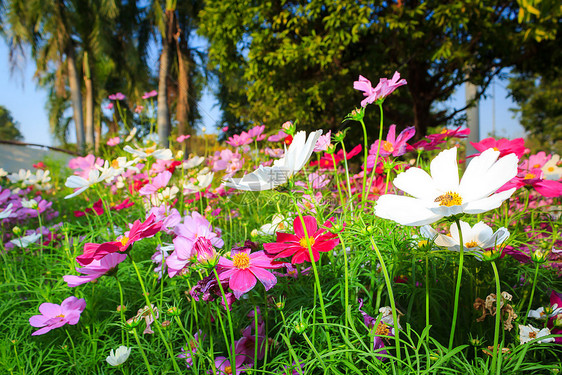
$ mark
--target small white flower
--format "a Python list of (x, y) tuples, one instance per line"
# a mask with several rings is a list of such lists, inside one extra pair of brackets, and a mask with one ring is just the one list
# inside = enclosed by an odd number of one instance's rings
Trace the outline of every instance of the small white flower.
[(6, 208), (2, 209), (0, 209), (0, 220), (3, 219), (9, 218), (12, 214), (13, 213), (12, 208), (13, 204), (11, 202)]
[(128, 358), (130, 356), (131, 348), (127, 348), (126, 346), (119, 346), (114, 352), (113, 348), (110, 352), (110, 354), (106, 359), (107, 363), (108, 363), (112, 366), (118, 366), (124, 363)]
[(27, 248), (30, 244), (35, 243), (41, 238), (41, 234), (37, 233), (32, 233), (34, 234), (29, 235), (16, 239), (9, 241), (16, 246), (23, 248)]
[(241, 178), (230, 178), (225, 180), (225, 186), (240, 190), (255, 191), (269, 190), (286, 183), (290, 177), (302, 169), (311, 156), (317, 141), (323, 132), (319, 130), (312, 133), (307, 137), (304, 131), (297, 132), (283, 158), (274, 161), (273, 166), (267, 167), (260, 165), (258, 169), (253, 172), (248, 174)]
[(82, 177), (73, 175), (67, 178), (65, 185), (70, 188), (78, 189), (71, 194), (66, 196), (65, 199), (68, 199), (76, 196), (80, 194), (84, 191), (91, 186), (108, 178), (108, 175), (99, 173), (101, 172), (97, 169), (91, 169), (89, 172), (89, 176), (87, 180)]
[(29, 179), (31, 175), (31, 171), (23, 169), (20, 169), (18, 173), (9, 174), (7, 177), (12, 183), (24, 182)]
[(205, 157), (195, 155), (191, 158), (184, 162), (183, 161), (182, 167), (185, 169), (190, 169), (200, 165), (200, 164), (204, 162), (205, 158)]
[[(539, 329), (534, 327), (530, 325), (522, 326), (524, 325), (519, 325), (520, 344), (524, 344), (532, 340), (552, 334), (548, 328)], [(555, 338), (546, 338), (548, 339), (538, 340), (539, 343), (544, 343), (553, 342)]]
[(21, 200), (21, 204), (24, 208), (35, 209), (38, 207), (38, 202), (34, 199), (29, 200), (23, 199)]
[(530, 318), (538, 319), (539, 320), (545, 320), (552, 317), (557, 316), (557, 315), (562, 313), (562, 307), (557, 307), (559, 306), (555, 303), (552, 307), (552, 311), (549, 313), (545, 312), (545, 308), (544, 307), (540, 307), (536, 310), (530, 310), (528, 316)]
[(497, 208), (514, 193), (515, 188), (498, 193), (494, 193), (517, 174), (518, 157), (513, 153), (499, 159), (500, 152), (489, 148), (469, 163), (460, 182), (456, 158), (458, 149), (454, 148), (442, 152), (433, 159), (430, 166), (431, 175), (419, 168), (411, 168), (399, 174), (392, 183), (412, 197), (389, 194), (380, 197), (375, 208), (375, 216), (395, 221), (402, 225), (417, 226), (432, 223), (442, 218), (462, 213), (475, 214), (482, 213)]
[(151, 195), (150, 200), (151, 203), (153, 207), (158, 206), (165, 202), (170, 202), (174, 200), (176, 196), (179, 191), (179, 189), (176, 185), (171, 187), (167, 187), (160, 192)]
[(135, 136), (137, 132), (137, 128), (135, 127), (133, 127), (130, 132), (128, 136), (126, 137), (125, 142), (128, 142), (132, 140)]
[[(490, 227), (482, 222), (479, 222), (472, 227), (464, 221), (460, 221), (461, 228), (464, 245), (464, 251), (472, 253), (480, 259), (482, 250), (498, 246), (504, 242), (510, 235), (506, 228), (500, 228), (494, 233)], [(446, 247), (452, 251), (460, 251), (460, 238), (457, 225), (451, 223), (450, 230), (450, 236), (441, 234), (428, 225), (423, 226), (420, 230), (421, 235), (426, 238), (433, 240), (436, 245)]]
[(547, 180), (552, 180), (559, 181), (562, 177), (562, 168), (557, 166), (557, 165), (560, 160), (560, 155), (554, 154), (551, 159), (546, 162), (541, 169), (543, 173), (543, 178)]
[(257, 234), (262, 235), (274, 235), (278, 231), (283, 231), (287, 229), (290, 225), (288, 221), (289, 219), (280, 214), (275, 214), (272, 219), (272, 222), (267, 224), (262, 225), (258, 231), (257, 230)]
[(172, 150), (168, 149), (156, 149), (156, 146), (153, 146), (145, 148), (140, 148), (134, 149), (128, 145), (124, 147), (124, 151), (132, 154), (141, 159), (145, 159), (152, 155), (155, 159), (164, 160), (169, 160), (173, 158)]
[(200, 174), (196, 177), (197, 181), (196, 183), (191, 182), (187, 182), (187, 183), (183, 185), (184, 193), (189, 194), (197, 192), (203, 190), (209, 186), (213, 179), (215, 173), (211, 172), (206, 174)]
[(8, 173), (2, 168), (0, 168), (0, 177), (4, 177), (7, 176)]

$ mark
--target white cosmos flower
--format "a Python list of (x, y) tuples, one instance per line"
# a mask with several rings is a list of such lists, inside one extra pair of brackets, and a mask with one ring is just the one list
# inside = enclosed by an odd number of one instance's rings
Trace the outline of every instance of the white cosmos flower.
[(124, 363), (128, 358), (130, 356), (131, 348), (127, 348), (126, 346), (119, 346), (117, 350), (114, 351), (113, 348), (110, 352), (110, 354), (106, 359), (107, 363), (108, 363), (112, 366), (118, 366)]
[(132, 154), (141, 159), (145, 159), (152, 155), (155, 159), (164, 160), (169, 160), (173, 158), (172, 150), (168, 149), (156, 149), (156, 146), (153, 146), (145, 148), (140, 148), (134, 149), (128, 145), (122, 149), (127, 152)]
[(35, 243), (41, 238), (41, 234), (37, 233), (32, 233), (34, 234), (29, 235), (19, 238), (11, 240), (10, 242), (16, 246), (23, 248), (27, 248), (30, 244)]
[(34, 199), (29, 200), (25, 199), (22, 199), (21, 202), (22, 207), (32, 209), (36, 209), (38, 206), (38, 202)]
[[(528, 342), (537, 338), (543, 337), (551, 334), (550, 330), (547, 328), (540, 329), (533, 327), (530, 325), (519, 325), (520, 344), (524, 344)], [(546, 338), (548, 339), (538, 340), (539, 343), (544, 343), (553, 342), (555, 338)]]
[[(482, 222), (479, 222), (472, 227), (464, 221), (460, 221), (461, 228), (464, 245), (464, 251), (475, 254), (480, 259), (482, 250), (498, 246), (504, 242), (510, 235), (507, 229), (503, 227), (499, 229), (494, 233), (490, 227)], [(429, 239), (434, 240), (435, 245), (446, 247), (450, 250), (455, 251), (460, 251), (460, 239), (457, 224), (451, 224), (450, 231), (450, 236), (441, 234), (428, 225), (423, 226), (420, 230), (422, 236)]]
[(322, 131), (318, 130), (306, 136), (306, 132), (302, 131), (296, 133), (291, 144), (285, 153), (284, 157), (274, 161), (273, 166), (267, 167), (260, 165), (258, 169), (253, 172), (248, 174), (241, 178), (230, 178), (225, 181), (225, 186), (240, 190), (255, 191), (269, 190), (274, 188), (287, 182), (289, 178), (302, 169), (310, 157), (318, 139), (321, 135)]
[(25, 181), (28, 181), (31, 175), (31, 171), (29, 170), (21, 169), (17, 172), (19, 173), (14, 173), (7, 175), (7, 178), (13, 183), (17, 183), (21, 181), (21, 182), (25, 183)]
[(125, 140), (125, 142), (128, 142), (132, 140), (135, 136), (137, 132), (137, 128), (135, 127), (133, 127), (128, 135)]
[(528, 317), (540, 320), (545, 320), (552, 317), (557, 316), (557, 315), (562, 313), (562, 307), (558, 307), (558, 306), (559, 305), (555, 304), (548, 310), (550, 311), (546, 312), (544, 307), (540, 307), (536, 310), (530, 310), (528, 314)]
[(278, 231), (283, 231), (289, 228), (289, 220), (291, 219), (286, 217), (281, 214), (274, 214), (272, 220), (272, 222), (267, 224), (262, 225), (256, 234), (263, 235), (274, 235)]
[(453, 148), (441, 152), (432, 161), (430, 167), (431, 175), (419, 168), (411, 168), (399, 174), (392, 183), (412, 197), (388, 194), (380, 197), (375, 208), (375, 215), (387, 219), (393, 220), (403, 225), (416, 226), (432, 223), (444, 217), (464, 213), (473, 214), (482, 213), (499, 207), (505, 199), (509, 198), (514, 192), (515, 188), (494, 194), (497, 190), (514, 177), (517, 173), (518, 158), (514, 153), (498, 159), (500, 152), (489, 148), (471, 161), (460, 181), (456, 158), (458, 149)]
[[(70, 188), (78, 189), (71, 194), (66, 196), (65, 199), (68, 199), (76, 196), (80, 194), (84, 191), (91, 186), (108, 178), (109, 174), (100, 173), (99, 169), (91, 169), (87, 180), (82, 177), (74, 175), (67, 178), (65, 185)], [(110, 173), (108, 169), (105, 173)]]
[(6, 208), (2, 209), (0, 209), (0, 220), (3, 219), (9, 218), (12, 214), (13, 213), (12, 209), (13, 205), (11, 202)]
[(544, 179), (559, 181), (562, 177), (562, 168), (557, 166), (557, 165), (560, 160), (560, 155), (554, 154), (543, 166), (541, 169), (543, 173)]
[(186, 161), (183, 162), (182, 167), (185, 169), (190, 169), (200, 165), (205, 159), (205, 157), (194, 155), (196, 156), (194, 156)]
[(126, 157), (119, 157), (111, 161), (111, 167), (114, 169), (117, 176), (121, 175), (125, 170), (132, 170), (138, 173), (141, 171), (136, 167), (137, 163), (138, 165), (139, 159), (136, 158), (132, 160), (128, 161)]
[(203, 190), (208, 187), (211, 183), (214, 177), (214, 172), (210, 172), (205, 174), (200, 174), (196, 177), (197, 181), (196, 183), (189, 181), (183, 185), (184, 193), (189, 194), (197, 192)]
[(8, 173), (2, 168), (0, 168), (0, 177), (4, 177), (7, 176)]

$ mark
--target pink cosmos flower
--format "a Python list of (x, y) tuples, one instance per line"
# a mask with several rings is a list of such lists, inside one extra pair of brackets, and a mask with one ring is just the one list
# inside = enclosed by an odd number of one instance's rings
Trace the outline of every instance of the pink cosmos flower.
[(104, 163), (104, 160), (98, 157), (98, 158), (91, 154), (84, 157), (77, 157), (69, 160), (68, 164), (69, 168), (75, 170), (74, 174), (86, 179), (88, 179), (89, 174), (90, 170), (95, 169), (96, 165), (101, 167)]
[(282, 130), (278, 130), (280, 131), (276, 134), (269, 137), (268, 140), (270, 142), (280, 142), (284, 140), (288, 135)]
[[(318, 172), (314, 172), (308, 175), (308, 181), (312, 189), (321, 189), (328, 185), (331, 181), (330, 177), (329, 176), (325, 174), (321, 174)], [(307, 188), (308, 186), (305, 182), (301, 181), (296, 181), (295, 185)]]
[(231, 252), (232, 260), (222, 257), (219, 260), (218, 265), (222, 271), (219, 275), (220, 282), (228, 280), (230, 288), (238, 300), (242, 295), (254, 288), (258, 278), (264, 286), (266, 291), (270, 289), (276, 284), (277, 280), (275, 276), (266, 269), (274, 269), (283, 267), (283, 263), (274, 263), (272, 258), (268, 256), (262, 251), (251, 253), (251, 249), (247, 248), (233, 249)]
[(326, 151), (331, 141), (331, 129), (327, 134), (321, 135), (317, 141), (313, 151), (316, 152)]
[(441, 148), (440, 145), (447, 142), (443, 139), (428, 139), (427, 137), (411, 145), (407, 145), (407, 151), (416, 151), (419, 153), (425, 151), (436, 150)]
[[(392, 124), (389, 129), (386, 141), (382, 141), (380, 148), (379, 156), (387, 156), (391, 155), (395, 157), (401, 156), (406, 153), (406, 142), (410, 139), (415, 135), (415, 127), (408, 127), (401, 132), (397, 138), (395, 134), (396, 125)], [(377, 150), (379, 147), (379, 139), (371, 147), (369, 153), (373, 158), (376, 156)]]
[(359, 80), (354, 82), (354, 89), (364, 92), (365, 99), (361, 102), (361, 106), (364, 107), (380, 100), (382, 101), (397, 88), (408, 83), (405, 79), (400, 80), (400, 73), (395, 72), (391, 80), (385, 78), (381, 78), (377, 86), (373, 89), (371, 82), (363, 76), (359, 75)]
[(83, 276), (69, 275), (62, 276), (64, 280), (68, 285), (70, 287), (75, 287), (97, 279), (100, 277), (112, 272), (117, 266), (127, 258), (127, 254), (111, 253), (98, 260), (94, 260), (88, 265), (82, 268), (76, 267), (76, 270), (84, 275)]
[(258, 141), (264, 140), (265, 136), (263, 133), (263, 132), (265, 129), (265, 125), (259, 125), (261, 126), (256, 126), (248, 130), (248, 134), (251, 138), (255, 138)]
[(101, 199), (98, 200), (98, 201), (93, 204), (92, 208), (87, 208), (83, 211), (75, 211), (73, 212), (75, 217), (80, 217), (85, 216), (88, 212), (93, 212), (98, 216), (102, 215), (104, 212), (103, 203)]
[(191, 135), (181, 135), (177, 137), (176, 140), (178, 143), (182, 143), (183, 142), (191, 137)]
[[(229, 359), (223, 356), (215, 357), (215, 373), (218, 375), (230, 375), (234, 373), (232, 366)], [(235, 357), (235, 362), (234, 367), (237, 375), (238, 374), (246, 373), (246, 370), (252, 366), (244, 365), (244, 357), (240, 356)], [(213, 370), (208, 370), (207, 373), (209, 374), (213, 374)]]
[(34, 315), (29, 320), (30, 325), (34, 327), (42, 327), (42, 328), (32, 333), (32, 336), (45, 334), (46, 333), (53, 329), (61, 327), (66, 324), (75, 325), (78, 323), (81, 312), (86, 308), (86, 303), (83, 298), (79, 299), (73, 296), (64, 299), (61, 305), (50, 303), (42, 303), (39, 308), (40, 315)]
[(121, 101), (125, 99), (126, 98), (125, 95), (120, 92), (118, 92), (118, 93), (110, 95), (108, 97), (110, 100)]
[(528, 159), (521, 162), (520, 167), (520, 169), (525, 170), (532, 169), (540, 169), (550, 160), (552, 156), (547, 154), (543, 151), (540, 152), (534, 155), (530, 155)]
[(547, 180), (543, 179), (543, 171), (537, 167), (529, 170), (519, 170), (518, 175), (501, 187), (497, 192), (508, 190), (514, 187), (519, 188), (528, 185), (532, 186), (539, 194), (545, 197), (558, 197), (562, 196), (562, 183), (552, 180)]
[(223, 132), (227, 132), (229, 128), (228, 126), (225, 126), (221, 128), (222, 133)]
[[(236, 356), (240, 355), (249, 363), (255, 363), (255, 358), (256, 334), (253, 332), (255, 327), (254, 323), (251, 324), (242, 331), (242, 336), (239, 340), (235, 342), (235, 350)], [(257, 352), (257, 359), (260, 360), (264, 358), (265, 354), (266, 339), (265, 330), (265, 324), (260, 316), (258, 319), (257, 342), (258, 351)]]
[[(198, 348), (200, 344), (199, 337), (202, 333), (200, 329), (194, 336), (193, 339), (186, 343), (185, 347), (181, 348), (182, 353), (177, 356), (179, 358), (185, 358), (188, 369), (193, 365), (193, 357), (197, 352)], [(200, 341), (202, 342), (206, 336), (204, 334)]]
[(113, 109), (114, 105), (112, 102), (108, 104), (105, 108), (109, 110)]
[(144, 96), (143, 94), (142, 99), (149, 99), (149, 98), (157, 96), (157, 92), (156, 90), (152, 90), (152, 91), (144, 93)]
[[(263, 245), (266, 252), (277, 258), (282, 258), (292, 256), (291, 264), (299, 264), (305, 261), (311, 262), (308, 246), (310, 246), (315, 262), (319, 260), (320, 256), (319, 252), (327, 252), (331, 250), (340, 243), (336, 234), (331, 233), (324, 228), (319, 228), (316, 219), (311, 216), (302, 216), (306, 230), (307, 236), (305, 236), (304, 229), (301, 221), (299, 217), (295, 218), (293, 223), (295, 234), (277, 232), (277, 242), (273, 243), (266, 243)], [(333, 225), (333, 219), (329, 219), (322, 225), (330, 229)]]
[(426, 136), (427, 139), (434, 141), (442, 141), (448, 138), (467, 138), (470, 133), (470, 129), (468, 128), (461, 130), (461, 126), (460, 126), (455, 129), (449, 129), (445, 128), (439, 133), (431, 134)]
[(84, 247), (84, 253), (75, 259), (82, 265), (89, 265), (94, 260), (102, 259), (106, 255), (110, 253), (123, 252), (132, 244), (144, 238), (148, 238), (153, 236), (160, 231), (162, 225), (162, 221), (155, 222), (155, 215), (151, 215), (142, 223), (137, 219), (131, 226), (130, 230), (122, 236), (118, 237), (116, 241), (99, 244), (93, 243), (86, 243)]
[(284, 150), (280, 148), (275, 149), (269, 148), (271, 147), (267, 147), (264, 149), (264, 153), (269, 156), (275, 158), (282, 158), (284, 155)]
[(252, 143), (252, 139), (247, 132), (243, 131), (240, 135), (236, 134), (231, 137), (230, 136), (226, 142), (226, 143), (234, 147), (237, 147), (245, 145)]
[(134, 112), (138, 114), (142, 113), (143, 109), (144, 111), (144, 106), (140, 105), (136, 105), (135, 109), (134, 107)]
[(152, 181), (152, 183), (148, 183), (139, 190), (139, 195), (150, 195), (156, 193), (160, 189), (165, 188), (168, 183), (172, 175), (172, 173), (166, 170), (156, 176)]
[(480, 155), (484, 151), (492, 147), (495, 150), (500, 151), (500, 158), (514, 152), (519, 159), (523, 156), (525, 152), (524, 139), (520, 138), (510, 140), (503, 138), (497, 140), (493, 137), (489, 137), (479, 142), (470, 142), (473, 147), (481, 152), (470, 156), (470, 157), (474, 157)]
[(118, 145), (121, 141), (120, 137), (117, 136), (109, 139), (106, 144), (112, 147)]
[(186, 216), (183, 223), (177, 225), (174, 230), (177, 236), (173, 241), (174, 245), (174, 252), (165, 260), (168, 267), (168, 274), (170, 278), (176, 275), (191, 262), (198, 259), (198, 248), (201, 253), (208, 251), (208, 246), (222, 247), (224, 242), (213, 230), (211, 224), (198, 212), (194, 211), (190, 216)]

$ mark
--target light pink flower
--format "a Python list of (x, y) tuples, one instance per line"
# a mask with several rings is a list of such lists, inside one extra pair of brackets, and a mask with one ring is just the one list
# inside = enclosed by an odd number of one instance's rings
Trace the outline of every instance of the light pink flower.
[(94, 260), (89, 264), (81, 268), (76, 267), (76, 270), (84, 275), (83, 276), (69, 275), (63, 276), (64, 281), (68, 284), (69, 287), (75, 287), (97, 279), (109, 273), (128, 257), (126, 254), (114, 253), (110, 253), (98, 260)]
[(125, 95), (120, 92), (118, 92), (118, 93), (110, 95), (108, 97), (110, 100), (121, 101), (125, 99), (126, 98)]
[(184, 141), (191, 137), (191, 135), (181, 135), (176, 138), (176, 141), (179, 143), (185, 142)]
[[(396, 137), (395, 134), (396, 125), (392, 124), (389, 129), (386, 140), (381, 142), (380, 147), (379, 156), (383, 156), (383, 157), (391, 155), (395, 157), (401, 156), (406, 153), (407, 141), (412, 138), (415, 134), (415, 127), (408, 127), (405, 129)], [(377, 151), (379, 147), (379, 140), (377, 140), (371, 147), (369, 154), (375, 158)]]
[(400, 73), (395, 72), (391, 80), (385, 78), (381, 78), (377, 86), (373, 88), (370, 81), (364, 77), (360, 75), (359, 80), (354, 82), (354, 89), (364, 92), (365, 99), (361, 102), (361, 106), (364, 107), (380, 100), (383, 100), (397, 88), (408, 83), (403, 79), (400, 80)]
[(228, 130), (228, 126), (225, 126), (221, 128), (222, 133), (223, 132), (227, 132)]
[(152, 181), (152, 182), (142, 187), (139, 191), (139, 195), (150, 195), (156, 193), (160, 189), (165, 187), (168, 183), (172, 175), (172, 173), (166, 170), (156, 176)]
[(44, 303), (40, 305), (39, 310), (41, 314), (32, 316), (29, 320), (30, 325), (34, 327), (42, 327), (42, 328), (32, 333), (32, 336), (45, 334), (46, 333), (53, 329), (61, 327), (66, 324), (75, 325), (78, 323), (81, 312), (86, 308), (86, 303), (83, 298), (79, 299), (73, 296), (67, 298), (59, 305), (51, 303)]
[(260, 125), (262, 126), (256, 126), (248, 130), (248, 135), (252, 138), (256, 138), (257, 141), (260, 141), (264, 139), (265, 137), (266, 136), (262, 133), (265, 129), (265, 125)]
[(280, 142), (284, 140), (288, 135), (282, 130), (278, 130), (280, 131), (276, 134), (269, 137), (268, 140), (270, 142)]
[(331, 141), (331, 129), (327, 134), (321, 135), (317, 141), (313, 151), (316, 152), (326, 151)]
[(148, 99), (157, 95), (157, 91), (156, 90), (152, 90), (152, 91), (144, 93), (144, 96), (143, 94), (142, 99)]
[(254, 288), (258, 278), (264, 286), (266, 291), (270, 289), (276, 284), (277, 280), (275, 276), (266, 269), (276, 269), (284, 266), (284, 263), (274, 263), (272, 258), (268, 256), (262, 251), (250, 253), (251, 249), (247, 248), (240, 249), (233, 249), (231, 252), (232, 260), (221, 257), (218, 264), (223, 271), (219, 274), (219, 280), (224, 281), (229, 280), (229, 287), (237, 298)]
[(240, 135), (236, 134), (231, 137), (230, 136), (226, 142), (226, 143), (234, 147), (237, 147), (245, 145), (252, 143), (252, 139), (247, 132), (242, 132)]
[(107, 145), (112, 147), (118, 145), (121, 141), (120, 137), (117, 136), (117, 137), (110, 138), (107, 142)]
[(142, 113), (143, 109), (144, 111), (144, 106), (140, 105), (136, 105), (135, 110), (134, 108), (134, 112), (139, 114)]

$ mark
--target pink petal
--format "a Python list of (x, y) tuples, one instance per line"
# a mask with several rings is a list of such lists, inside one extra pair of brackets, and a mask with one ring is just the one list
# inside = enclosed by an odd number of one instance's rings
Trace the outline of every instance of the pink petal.
[(51, 303), (42, 303), (39, 307), (39, 312), (49, 318), (51, 318), (61, 314), (62, 313), (62, 309), (60, 305)]
[(253, 288), (256, 284), (256, 278), (250, 270), (246, 269), (242, 270), (238, 270), (230, 277), (229, 284), (230, 287), (233, 291), (237, 299), (243, 294), (247, 292)]
[[(316, 219), (313, 217), (308, 215), (302, 217), (307, 233), (309, 237), (313, 235), (317, 230), (318, 227)], [(303, 238), (305, 236), (304, 231), (302, 224), (301, 219), (297, 216), (294, 221), (294, 227), (295, 233), (299, 238)]]
[(266, 291), (272, 288), (277, 282), (277, 280), (275, 276), (270, 272), (258, 267), (252, 266), (249, 267), (249, 268), (253, 274), (257, 277), (264, 286), (266, 290)]

